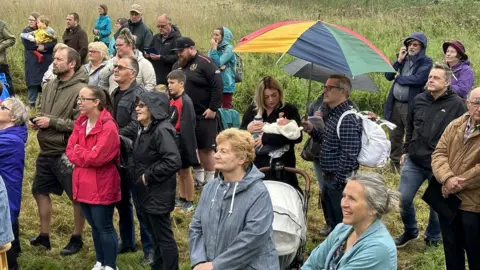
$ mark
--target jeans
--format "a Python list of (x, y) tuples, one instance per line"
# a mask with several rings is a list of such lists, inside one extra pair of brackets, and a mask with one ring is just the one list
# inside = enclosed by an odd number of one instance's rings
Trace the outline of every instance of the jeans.
[(99, 205), (80, 203), (83, 214), (92, 228), (92, 235), (94, 243), (96, 258), (98, 262), (102, 263), (102, 266), (109, 266), (116, 270), (116, 261), (118, 246), (117, 235), (113, 225), (113, 219), (114, 205)]
[(319, 184), (319, 191), (323, 193), (321, 194), (320, 198), (320, 202), (322, 207), (322, 209), (327, 226), (330, 226), (328, 214), (326, 210), (326, 203), (324, 193), (323, 195), (324, 180), (323, 171), (322, 173), (321, 167), (318, 160), (314, 160), (313, 162), (313, 166), (318, 184)]
[(173, 270), (178, 269), (179, 259), (178, 250), (177, 246), (171, 226), (170, 213), (155, 215), (143, 213), (149, 230), (152, 234), (153, 238), (154, 254), (154, 261), (150, 268), (153, 270)]
[[(404, 229), (405, 233), (416, 236), (419, 233), (417, 223), (415, 209), (413, 202), (416, 193), (425, 180), (429, 180), (432, 176), (432, 171), (418, 166), (410, 160), (407, 155), (405, 159), (405, 163), (401, 173), (400, 184), (398, 190), (401, 194), (401, 217), (404, 224)], [(430, 208), (429, 222), (425, 234), (425, 240), (436, 241), (441, 240), (441, 232), (437, 213), (432, 209)]]
[(337, 224), (342, 223), (343, 219), (343, 215), (341, 207), (341, 200), (343, 196), (343, 190), (346, 184), (344, 184), (342, 189), (336, 189), (334, 186), (334, 175), (328, 175), (324, 174), (324, 186), (323, 184), (322, 194), (325, 201), (325, 211), (328, 217), (327, 224), (333, 229)]
[(33, 107), (34, 106), (35, 106), (38, 94), (38, 93), (42, 91), (42, 89), (40, 85), (31, 85), (29, 86), (28, 87), (28, 104)]
[(478, 244), (480, 241), (480, 213), (476, 213), (459, 210), (451, 223), (446, 219), (441, 216), (439, 216), (443, 239), (443, 243), (446, 262), (446, 270), (465, 270), (465, 254), (466, 252), (469, 268), (471, 270), (476, 269), (480, 269), (480, 258), (478, 250)]
[[(133, 207), (131, 201), (131, 194), (129, 190), (122, 187), (122, 200), (115, 205), (117, 209), (119, 214), (119, 224), (120, 236), (123, 248), (135, 248), (136, 244), (135, 235), (135, 229), (133, 213)], [(152, 238), (148, 231), (145, 223), (144, 218), (140, 213), (138, 206), (135, 204), (136, 211), (140, 226), (140, 232), (142, 247), (144, 254), (153, 253)]]
[(408, 110), (408, 103), (404, 103), (396, 101), (394, 101), (391, 117), (389, 121), (393, 123), (397, 126), (394, 130), (390, 130), (390, 134), (391, 150), (390, 157), (391, 161), (395, 163), (399, 163), (401, 156), (403, 152), (404, 138), (406, 126)]

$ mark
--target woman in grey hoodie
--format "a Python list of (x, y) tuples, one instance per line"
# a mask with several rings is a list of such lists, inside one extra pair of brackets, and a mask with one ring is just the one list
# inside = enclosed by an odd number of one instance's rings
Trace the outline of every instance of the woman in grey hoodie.
[(216, 138), (217, 150), (215, 157), (215, 169), (220, 170), (220, 175), (204, 187), (199, 203), (191, 222), (189, 230), (189, 244), (191, 265), (194, 270), (250, 269), (279, 270), (279, 262), (274, 243), (272, 224), (274, 215), (271, 200), (267, 189), (262, 180), (264, 176), (252, 163), (255, 157), (254, 142), (252, 136), (246, 131), (235, 129), (228, 129), (221, 132)]

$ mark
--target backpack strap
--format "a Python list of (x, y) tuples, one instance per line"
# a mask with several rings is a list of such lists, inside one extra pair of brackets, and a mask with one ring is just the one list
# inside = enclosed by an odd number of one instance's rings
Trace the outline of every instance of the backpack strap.
[(338, 138), (340, 139), (340, 128), (343, 118), (350, 114), (353, 114), (357, 116), (358, 117), (363, 118), (364, 116), (356, 111), (357, 110), (352, 109), (347, 111), (346, 111), (341, 115), (337, 124), (337, 125), (336, 129)]

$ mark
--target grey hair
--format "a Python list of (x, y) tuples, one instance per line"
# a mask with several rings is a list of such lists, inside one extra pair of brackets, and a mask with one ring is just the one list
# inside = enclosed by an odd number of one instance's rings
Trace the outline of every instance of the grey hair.
[(480, 87), (476, 87), (478, 88), (475, 88), (468, 93), (467, 96), (467, 100), (470, 100), (474, 92), (475, 93), (478, 91), (480, 91)]
[(384, 184), (383, 178), (380, 174), (371, 172), (361, 172), (363, 173), (358, 173), (347, 180), (350, 181), (357, 181), (364, 187), (365, 193), (365, 198), (370, 209), (375, 210), (377, 218), (381, 218), (384, 215), (391, 212), (396, 212), (400, 210), (400, 194), (398, 191), (389, 189)]
[(124, 58), (129, 60), (131, 68), (133, 68), (135, 72), (135, 75), (138, 75), (139, 73), (139, 64), (137, 58), (133, 57), (134, 56), (128, 56), (130, 57), (125, 57), (121, 58), (124, 59)]
[(162, 14), (158, 17), (160, 18), (161, 17), (165, 17), (166, 20), (169, 25), (172, 25), (172, 20), (170, 16), (166, 14)]
[(10, 115), (15, 126), (19, 126), (24, 125), (27, 121), (29, 115), (28, 113), (28, 109), (20, 99), (15, 97), (9, 97), (3, 101), (3, 105), (4, 104), (6, 103), (11, 105), (11, 107), (9, 111)]
[(444, 71), (445, 76), (445, 80), (450, 82), (453, 76), (453, 72), (451, 68), (446, 64), (437, 62), (435, 62), (432, 67), (432, 71), (434, 69), (440, 69)]
[(331, 75), (330, 74), (329, 79), (335, 79), (339, 81), (339, 87), (345, 90), (347, 98), (350, 97), (351, 92), (352, 90), (352, 86), (351, 82), (349, 78), (343, 75), (338, 75), (334, 74), (336, 75)]

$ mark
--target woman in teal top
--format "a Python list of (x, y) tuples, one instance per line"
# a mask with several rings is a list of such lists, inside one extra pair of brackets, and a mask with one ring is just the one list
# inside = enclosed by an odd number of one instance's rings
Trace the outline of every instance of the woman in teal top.
[(107, 13), (108, 13), (108, 9), (107, 6), (102, 4), (101, 6), (100, 4), (98, 10), (100, 15), (96, 20), (93, 31), (94, 37), (95, 35), (94, 41), (99, 41), (105, 43), (105, 46), (106, 45), (108, 49), (111, 41), (110, 36), (112, 32), (112, 23), (110, 18)]
[(224, 86), (223, 90), (222, 101), (222, 108), (226, 108), (228, 109), (232, 108), (232, 97), (235, 90), (235, 66), (236, 60), (231, 43), (233, 38), (232, 32), (228, 28), (224, 27), (219, 27), (214, 30), (213, 37), (211, 41), (211, 48), (208, 53), (208, 57), (212, 59), (219, 69), (220, 69)]
[(399, 210), (400, 196), (398, 192), (387, 189), (381, 176), (376, 173), (364, 173), (356, 175), (349, 180), (344, 190), (341, 204), (343, 215), (343, 223), (338, 224), (325, 241), (312, 251), (311, 255), (301, 269), (306, 270), (357, 270), (361, 269), (376, 270), (397, 270), (397, 250), (393, 240), (387, 229), (380, 218), (386, 213)]

